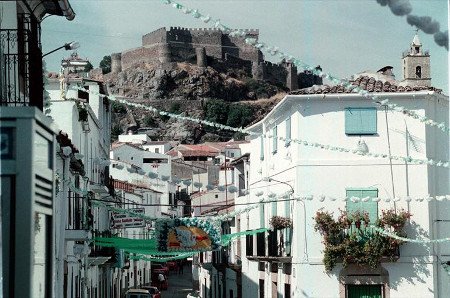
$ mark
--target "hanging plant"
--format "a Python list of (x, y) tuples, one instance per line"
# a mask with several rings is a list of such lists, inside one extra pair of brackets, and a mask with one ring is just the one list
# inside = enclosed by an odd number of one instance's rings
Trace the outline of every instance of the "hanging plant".
[(79, 122), (83, 122), (88, 121), (88, 113), (87, 108), (83, 105), (81, 104), (79, 100), (75, 100), (76, 106), (78, 110), (78, 120)]
[[(398, 257), (398, 250), (403, 241), (395, 239), (373, 231), (368, 227), (361, 229), (361, 223), (365, 223), (366, 227), (370, 224), (369, 215), (365, 212), (358, 211), (351, 213), (340, 210), (340, 215), (337, 220), (334, 219), (333, 214), (325, 211), (319, 210), (314, 218), (315, 222), (315, 230), (321, 233), (325, 247), (323, 261), (327, 272), (331, 271), (339, 261), (345, 267), (352, 262), (360, 265), (365, 264), (373, 268), (377, 267), (383, 258), (387, 258), (391, 261), (395, 261)], [(397, 212), (393, 210), (383, 210), (382, 215), (375, 224), (379, 227), (386, 229), (391, 229), (396, 235), (405, 237), (406, 235), (402, 230), (407, 221), (411, 217), (410, 213), (402, 210)], [(356, 229), (351, 229), (353, 222)]]
[(293, 223), (292, 219), (286, 217), (278, 216), (273, 216), (270, 220), (269, 222), (271, 226), (275, 229), (279, 229), (290, 228), (293, 226)]

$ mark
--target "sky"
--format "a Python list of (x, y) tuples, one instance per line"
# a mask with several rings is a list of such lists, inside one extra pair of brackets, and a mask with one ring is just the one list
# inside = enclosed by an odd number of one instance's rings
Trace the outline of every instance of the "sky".
[[(352, 75), (367, 70), (375, 71), (387, 65), (393, 66), (396, 79), (401, 80), (401, 54), (410, 47), (416, 28), (410, 25), (410, 16), (404, 15), (430, 16), (434, 21), (424, 31), (435, 31), (438, 22), (440, 32), (448, 31), (448, 0), (249, 0), (177, 0), (181, 4), (197, 9), (203, 14), (207, 14), (231, 28), (248, 29), (259, 29), (260, 35), (259, 39), (268, 45), (275, 46), (312, 66), (320, 65), (324, 71), (342, 78), (348, 78)], [(77, 52), (81, 57), (89, 59), (96, 68), (103, 56), (141, 46), (141, 36), (161, 27), (205, 28), (212, 26), (192, 17), (184, 14), (159, 0), (69, 0), (77, 16), (73, 21), (67, 21), (64, 17), (50, 16), (42, 22), (42, 36), (43, 54), (70, 41), (78, 41), (81, 45)], [(448, 51), (443, 47), (436, 44), (432, 35), (419, 30), (419, 36), (425, 50), (430, 50), (432, 85), (443, 90), (448, 96), (449, 84), (449, 70)], [(61, 50), (46, 56), (47, 71), (59, 71), (61, 59), (68, 56), (68, 52)], [(381, 6), (390, 1), (395, 2), (397, 7)], [(266, 54), (266, 61), (279, 62), (278, 60)], [(398, 11), (402, 7), (405, 3), (409, 7), (407, 12)]]

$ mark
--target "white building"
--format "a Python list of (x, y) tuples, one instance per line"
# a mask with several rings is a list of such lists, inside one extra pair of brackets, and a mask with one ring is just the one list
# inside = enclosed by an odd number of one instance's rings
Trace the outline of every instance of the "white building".
[[(398, 259), (392, 261), (383, 259), (376, 269), (349, 264), (345, 269), (340, 260), (330, 273), (325, 271), (323, 237), (314, 229), (316, 212), (322, 210), (333, 212), (336, 218), (340, 210), (355, 208), (352, 200), (342, 201), (346, 197), (403, 198), (399, 201), (360, 201), (357, 209), (367, 211), (371, 217), (380, 217), (385, 209), (408, 210), (413, 215), (404, 228), (408, 238), (423, 238), (438, 239), (450, 236), (450, 201), (429, 201), (403, 200), (409, 198), (449, 195), (449, 168), (423, 164), (406, 163), (395, 159), (378, 158), (330, 150), (328, 146), (336, 146), (353, 150), (397, 156), (449, 161), (449, 134), (407, 116), (408, 112), (394, 110), (385, 105), (378, 105), (358, 94), (350, 93), (344, 87), (320, 87), (316, 86), (285, 97), (263, 120), (248, 128), (248, 132), (270, 135), (275, 137), (252, 137), (250, 151), (249, 195), (235, 198), (256, 204), (262, 197), (255, 196), (256, 190), (264, 190), (266, 200), (268, 193), (282, 194), (292, 189), (295, 194), (284, 198), (299, 198), (299, 200), (288, 200), (265, 204), (238, 218), (239, 231), (270, 227), (269, 220), (276, 215), (293, 219), (292, 238), (283, 230), (283, 240), (279, 230), (272, 250), (273, 232), (247, 238), (242, 244), (242, 297), (278, 297), (424, 297), (447, 297), (450, 292), (450, 275), (444, 270), (449, 261), (449, 243), (431, 244), (406, 243), (400, 246)], [(356, 78), (353, 83), (371, 92), (375, 91), (380, 101), (385, 99), (418, 114), (449, 126), (449, 106), (448, 97), (429, 87), (401, 87), (390, 77), (380, 73)], [(302, 140), (302, 146), (290, 139)], [(312, 196), (312, 200), (302, 199)], [(339, 199), (332, 201), (330, 197)]]
[[(115, 250), (94, 246), (89, 246), (92, 235), (104, 234), (110, 232), (110, 219), (109, 212), (106, 208), (93, 206), (91, 199), (108, 200), (109, 195), (109, 168), (110, 118), (110, 103), (95, 93), (89, 93), (72, 89), (77, 86), (84, 87), (95, 92), (104, 94), (102, 83), (84, 78), (82, 74), (67, 71), (63, 67), (63, 75), (57, 75), (51, 72), (48, 77), (47, 91), (50, 97), (50, 115), (58, 127), (64, 134), (60, 133), (60, 139), (69, 139), (79, 155), (60, 156), (57, 162), (61, 165), (57, 171), (61, 182), (61, 191), (58, 195), (55, 205), (55, 226), (56, 230), (55, 249), (55, 259), (56, 277), (54, 285), (56, 296), (98, 295), (103, 296), (112, 296), (114, 290), (112, 284), (114, 271), (121, 270), (114, 267)], [(67, 61), (78, 60), (73, 54), (70, 59), (64, 60), (67, 67)], [(83, 193), (77, 193), (76, 189), (81, 189)], [(74, 167), (74, 162), (80, 165)]]

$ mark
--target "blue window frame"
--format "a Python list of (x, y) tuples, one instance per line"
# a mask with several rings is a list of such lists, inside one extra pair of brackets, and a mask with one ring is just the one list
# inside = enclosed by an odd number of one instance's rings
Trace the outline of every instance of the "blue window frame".
[(372, 135), (377, 133), (377, 110), (375, 107), (359, 108), (351, 108), (345, 108), (345, 134), (350, 135)]

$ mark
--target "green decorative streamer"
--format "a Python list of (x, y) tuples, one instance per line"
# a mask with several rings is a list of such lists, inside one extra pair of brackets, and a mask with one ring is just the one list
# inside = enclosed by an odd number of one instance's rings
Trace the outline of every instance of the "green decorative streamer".
[[(97, 237), (93, 239), (95, 246), (114, 247), (117, 249), (121, 249), (132, 255), (129, 258), (147, 260), (147, 261), (164, 262), (169, 260), (182, 259), (188, 257), (200, 252), (200, 250), (180, 253), (158, 251), (156, 239), (132, 239), (116, 237), (107, 238), (105, 237)], [(230, 234), (222, 235), (221, 240), (221, 246), (227, 246), (235, 239), (243, 236), (256, 234), (268, 231), (268, 228), (255, 229), (257, 230), (246, 231)]]
[(402, 237), (397, 235), (393, 233), (377, 227), (373, 227), (374, 230), (382, 234), (395, 239), (407, 242), (416, 243), (426, 244), (431, 243), (439, 243), (450, 242), (450, 238), (432, 239), (422, 238), (424, 239), (414, 239)]

